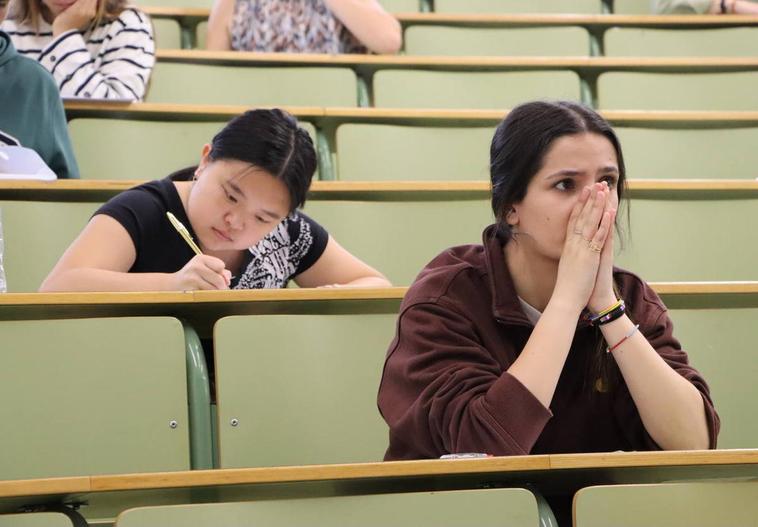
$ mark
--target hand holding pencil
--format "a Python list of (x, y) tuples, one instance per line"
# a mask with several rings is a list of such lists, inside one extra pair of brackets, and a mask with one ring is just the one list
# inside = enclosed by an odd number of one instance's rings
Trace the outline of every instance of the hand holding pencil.
[(172, 289), (181, 290), (223, 290), (228, 289), (231, 281), (231, 274), (221, 259), (208, 255), (204, 255), (192, 238), (185, 226), (171, 213), (167, 211), (167, 216), (173, 226), (190, 247), (196, 255), (180, 270), (173, 274), (174, 280)]

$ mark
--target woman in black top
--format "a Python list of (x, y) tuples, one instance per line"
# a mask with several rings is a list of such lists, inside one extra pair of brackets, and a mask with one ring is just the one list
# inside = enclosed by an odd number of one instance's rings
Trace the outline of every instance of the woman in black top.
[[(213, 138), (212, 143), (203, 147), (200, 163), (196, 168), (178, 172), (168, 178), (144, 184), (117, 195), (97, 211), (83, 231), (67, 250), (41, 286), (41, 291), (119, 291), (276, 288), (285, 286), (291, 277), (303, 288), (329, 285), (388, 286), (389, 282), (381, 274), (346, 251), (317, 223), (296, 209), (303, 205), (316, 165), (316, 156), (311, 139), (292, 116), (278, 109), (249, 111), (233, 120)], [(169, 222), (166, 212), (171, 212), (185, 225), (203, 253), (197, 256)]]

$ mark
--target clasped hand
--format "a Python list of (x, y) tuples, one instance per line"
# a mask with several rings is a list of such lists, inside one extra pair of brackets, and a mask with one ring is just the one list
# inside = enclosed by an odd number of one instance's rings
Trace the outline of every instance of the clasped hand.
[(613, 304), (616, 300), (613, 285), (612, 271), (613, 265), (613, 234), (612, 230), (617, 212), (611, 191), (606, 183), (602, 182), (582, 189), (580, 196), (572, 211), (567, 224), (566, 235), (560, 261), (554, 294), (580, 310), (586, 306), (593, 313), (599, 312)]

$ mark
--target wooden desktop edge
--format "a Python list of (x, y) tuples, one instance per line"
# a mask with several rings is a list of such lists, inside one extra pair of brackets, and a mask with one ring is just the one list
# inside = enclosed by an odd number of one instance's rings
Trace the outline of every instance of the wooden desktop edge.
[(47, 495), (54, 494), (197, 487), (253, 484), (309, 482), (317, 481), (396, 478), (579, 469), (732, 465), (749, 464), (758, 466), (758, 449), (735, 450), (601, 453), (583, 454), (561, 454), (501, 457), (470, 460), (429, 460), (327, 465), (291, 466), (129, 474), (0, 481), (0, 498)]
[[(295, 289), (231, 291), (146, 292), (84, 292), (62, 293), (5, 293), (0, 295), (0, 306), (52, 305), (155, 304), (205, 304), (235, 302), (282, 302), (402, 300), (408, 287), (392, 287), (390, 288)], [(650, 282), (651, 287), (660, 295), (744, 294), (758, 294), (758, 281), (724, 282)]]
[[(300, 118), (338, 118), (349, 119), (370, 118), (403, 119), (413, 118), (426, 119), (499, 120), (509, 113), (509, 109), (440, 109), (329, 107), (291, 106), (284, 105), (280, 107)], [(67, 112), (77, 113), (106, 114), (118, 113), (126, 115), (177, 114), (204, 116), (229, 116), (238, 115), (251, 107), (246, 105), (184, 104), (116, 101), (112, 102), (66, 99), (63, 104)], [(710, 121), (758, 121), (758, 111), (682, 111), (660, 110), (601, 110), (600, 114), (612, 121), (663, 121), (667, 122)]]

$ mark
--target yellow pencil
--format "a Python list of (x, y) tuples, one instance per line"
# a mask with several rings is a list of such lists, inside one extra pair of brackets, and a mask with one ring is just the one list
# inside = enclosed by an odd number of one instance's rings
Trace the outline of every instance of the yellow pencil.
[(186, 228), (171, 212), (167, 212), (166, 214), (168, 218), (172, 225), (187, 243), (190, 247), (197, 255), (201, 255), (202, 251), (199, 248), (194, 241)]

